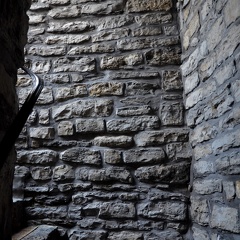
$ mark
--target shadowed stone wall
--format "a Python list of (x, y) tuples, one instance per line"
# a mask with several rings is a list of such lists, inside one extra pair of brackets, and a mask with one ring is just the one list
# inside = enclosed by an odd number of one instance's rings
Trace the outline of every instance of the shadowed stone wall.
[[(0, 51), (0, 141), (16, 115), (18, 108), (18, 104), (15, 86), (17, 79), (17, 69), (22, 65), (24, 60), (23, 53), (23, 47), (26, 42), (27, 26), (28, 28), (26, 11), (29, 7), (29, 1), (17, 1), (19, 2), (0, 0), (0, 42), (1, 46)], [(12, 191), (12, 186), (14, 170), (14, 163), (16, 156), (14, 151), (12, 150), (6, 162), (0, 170), (0, 239), (11, 240)], [(0, 161), (3, 161), (2, 157)], [(1, 149), (2, 152), (4, 149)]]
[[(29, 224), (40, 224), (45, 223), (58, 225), (63, 232), (68, 229), (69, 239), (170, 239), (182, 239), (188, 228), (188, 200), (187, 191), (191, 156), (188, 145), (188, 131), (184, 124), (184, 112), (182, 96), (182, 84), (179, 67), (181, 60), (181, 48), (177, 22), (176, 2), (169, 0), (116, 0), (112, 1), (76, 0), (34, 0), (29, 12), (30, 26), (28, 44), (26, 48), (26, 64), (45, 81), (45, 87), (31, 116), (17, 143), (18, 156), (15, 174), (17, 179), (15, 193), (17, 197), (24, 198), (27, 203), (26, 211)], [(20, 103), (22, 103), (30, 90), (30, 79), (21, 73), (18, 80)]]
[(193, 150), (193, 161), (191, 179), (192, 190), (190, 212), (191, 216), (193, 236), (194, 240), (227, 239), (240, 239), (240, 223), (239, 214), (240, 192), (240, 153), (239, 149), (240, 143), (240, 130), (239, 126), (240, 118), (240, 80), (240, 67), (239, 63), (240, 53), (239, 49), (240, 37), (240, 2), (236, 0), (228, 0), (188, 1), (181, 2), (181, 29), (183, 53), (183, 63), (181, 67), (182, 71), (184, 86), (187, 125), (191, 128), (190, 140)]

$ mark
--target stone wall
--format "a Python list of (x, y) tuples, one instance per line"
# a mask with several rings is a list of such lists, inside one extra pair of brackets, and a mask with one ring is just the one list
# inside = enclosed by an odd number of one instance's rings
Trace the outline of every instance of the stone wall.
[[(0, 51), (0, 122), (0, 142), (8, 129), (16, 114), (18, 109), (18, 105), (17, 96), (15, 88), (15, 84), (17, 80), (17, 69), (22, 65), (24, 60), (23, 53), (23, 47), (26, 42), (27, 28), (27, 17), (26, 12), (29, 7), (29, 1), (17, 1), (17, 2), (6, 0), (1, 0), (0, 5), (0, 42), (1, 46)], [(0, 171), (0, 239), (9, 240), (11, 239), (12, 191), (12, 186), (14, 170), (14, 162), (16, 158), (15, 152), (12, 150)], [(0, 149), (1, 153), (5, 149)], [(6, 160), (1, 157), (1, 161)]]
[(191, 184), (192, 188), (190, 209), (193, 235), (194, 240), (227, 239), (239, 239), (240, 227), (239, 211), (240, 195), (240, 153), (239, 149), (240, 143), (240, 130), (239, 126), (240, 118), (240, 67), (239, 63), (240, 53), (239, 49), (240, 35), (239, 20), (240, 12), (239, 0), (199, 1), (188, 1), (181, 2), (181, 29), (183, 52), (183, 63), (181, 67), (183, 77), (185, 97), (185, 104), (187, 111), (186, 117), (187, 125), (191, 128), (190, 141), (193, 151), (194, 160), (192, 167)]
[[(103, 1), (91, 0), (34, 0), (29, 12), (30, 26), (28, 44), (26, 48), (26, 64), (45, 81), (45, 87), (29, 120), (17, 143), (18, 156), (15, 174), (16, 178), (15, 194), (27, 202), (26, 212), (30, 224), (57, 224), (64, 232), (67, 228), (70, 239), (182, 239), (188, 228), (188, 199), (187, 192), (191, 155), (188, 145), (188, 130), (184, 125), (184, 111), (182, 95), (182, 84), (179, 67), (181, 60), (181, 48), (177, 22), (176, 2), (169, 0), (107, 0)], [(24, 101), (30, 88), (30, 79), (21, 73), (18, 80), (20, 103)]]

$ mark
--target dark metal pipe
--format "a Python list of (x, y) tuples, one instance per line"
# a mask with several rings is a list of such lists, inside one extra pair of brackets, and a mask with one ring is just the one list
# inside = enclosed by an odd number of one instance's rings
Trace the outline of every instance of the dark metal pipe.
[(24, 67), (21, 68), (26, 72), (26, 73), (30, 75), (34, 84), (32, 91), (31, 91), (12, 123), (6, 132), (0, 144), (0, 152), (1, 156), (0, 161), (0, 170), (1, 170), (9, 154), (12, 149), (28, 118), (31, 113), (34, 106), (42, 90), (44, 85), (43, 80), (38, 77), (38, 76), (28, 69)]

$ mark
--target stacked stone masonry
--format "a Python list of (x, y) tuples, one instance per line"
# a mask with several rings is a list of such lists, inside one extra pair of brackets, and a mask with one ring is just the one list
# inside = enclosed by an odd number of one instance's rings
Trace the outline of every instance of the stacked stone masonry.
[(190, 215), (191, 215), (193, 239), (197, 240), (240, 239), (240, 217), (239, 213), (240, 195), (240, 152), (239, 148), (240, 144), (239, 138), (240, 130), (239, 126), (240, 112), (240, 93), (239, 89), (240, 77), (240, 50), (239, 46), (240, 40), (240, 2), (236, 0), (228, 1), (224, 0), (192, 1), (186, 0), (179, 3), (181, 18), (181, 33), (183, 53), (182, 58), (183, 62), (181, 67), (184, 87), (187, 126), (191, 128), (189, 140), (193, 149), (193, 158), (191, 180), (192, 189), (190, 203)]
[[(30, 24), (28, 42), (25, 50), (27, 66), (44, 80), (45, 87), (17, 143), (18, 155), (15, 173), (15, 197), (23, 198), (27, 204), (26, 211), (29, 225), (46, 224), (57, 225), (63, 234), (67, 232), (69, 239), (127, 239), (136, 240), (159, 239), (183, 239), (189, 227), (187, 186), (189, 182), (191, 154), (188, 142), (188, 130), (185, 126), (182, 92), (183, 86), (179, 67), (181, 62), (181, 48), (177, 22), (176, 1), (168, 0), (107, 0), (103, 1), (93, 0), (34, 0), (29, 12)], [(19, 71), (18, 85), (19, 103), (23, 103), (31, 88), (30, 78)]]

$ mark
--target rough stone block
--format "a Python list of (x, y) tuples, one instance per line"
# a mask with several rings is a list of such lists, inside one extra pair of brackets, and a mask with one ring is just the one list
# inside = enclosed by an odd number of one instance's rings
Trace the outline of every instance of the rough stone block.
[(136, 149), (133, 150), (129, 150), (124, 152), (123, 155), (123, 161), (128, 164), (149, 164), (160, 163), (164, 162), (165, 158), (166, 158), (165, 153), (162, 149), (139, 149), (140, 150)]
[(74, 179), (75, 175), (75, 173), (73, 167), (72, 167), (68, 165), (58, 165), (60, 166), (56, 166), (53, 171), (53, 180), (56, 181), (62, 181), (68, 179), (66, 180)]
[(198, 180), (194, 181), (193, 186), (194, 191), (199, 194), (211, 194), (215, 192), (222, 192), (222, 180), (220, 179), (205, 179), (203, 180)]
[(84, 32), (92, 28), (93, 28), (89, 22), (79, 21), (72, 22), (68, 22), (63, 24), (62, 23), (57, 21), (55, 22), (50, 21), (48, 27), (47, 32), (54, 33), (79, 33)]
[(52, 88), (48, 87), (47, 87), (43, 88), (43, 89), (40, 95), (39, 96), (37, 101), (36, 104), (43, 105), (44, 105), (48, 104), (53, 103), (53, 97)]
[(167, 48), (166, 48), (158, 50), (152, 50), (146, 53), (146, 55), (147, 63), (152, 66), (157, 66), (162, 65), (160, 66), (167, 65), (178, 65), (181, 63), (180, 48), (177, 47), (173, 48), (174, 47), (170, 48), (171, 47)]
[(126, 117), (132, 116), (145, 115), (150, 114), (152, 111), (151, 107), (147, 105), (142, 105), (144, 106), (133, 106), (129, 107), (117, 108), (116, 114), (119, 116)]
[(85, 164), (96, 165), (100, 165), (101, 163), (101, 156), (99, 151), (97, 150), (93, 150), (85, 148), (71, 148), (61, 152), (60, 157), (60, 159), (66, 162), (72, 162)]
[(81, 13), (84, 14), (101, 15), (108, 15), (113, 13), (116, 14), (122, 12), (124, 9), (125, 5), (123, 0), (112, 0), (114, 1), (109, 1), (101, 3), (91, 4), (87, 4), (82, 6)]
[(102, 31), (93, 35), (92, 38), (92, 42), (103, 42), (112, 40), (116, 40), (124, 37), (128, 37), (129, 33), (129, 29), (127, 28), (116, 28), (118, 29), (113, 29), (109, 31), (109, 30)]
[(161, 87), (158, 84), (145, 82), (131, 81), (126, 84), (126, 95), (130, 96), (141, 95), (154, 94), (157, 88), (158, 89)]
[(18, 153), (17, 162), (18, 163), (39, 164), (43, 165), (55, 163), (57, 161), (58, 157), (58, 153), (52, 150), (42, 150), (38, 149), (40, 150), (28, 151), (21, 151)]
[(209, 216), (210, 214), (208, 205), (207, 200), (202, 198), (196, 197), (191, 197), (191, 203), (190, 212), (193, 222), (197, 223), (200, 225), (201, 225), (205, 226), (209, 224)]
[(147, 27), (143, 27), (137, 28), (132, 31), (132, 35), (135, 37), (146, 36), (154, 36), (162, 34), (162, 28), (158, 26), (149, 26)]
[(85, 85), (81, 84), (79, 85), (74, 85), (70, 87), (60, 87), (55, 89), (55, 97), (56, 101), (62, 101), (67, 100), (71, 98), (84, 96), (87, 95), (87, 90)]
[(65, 55), (66, 51), (65, 47), (59, 46), (33, 46), (29, 48), (28, 53), (28, 54), (41, 56), (45, 57), (52, 56), (60, 56)]
[(173, 130), (172, 129), (156, 131), (146, 131), (136, 134), (134, 140), (135, 138), (136, 145), (141, 147), (152, 146), (159, 146), (159, 145), (168, 143), (173, 142), (184, 142), (188, 141), (188, 131), (187, 129), (177, 128)]
[(123, 95), (123, 89), (124, 85), (123, 83), (111, 82), (108, 82), (104, 83), (99, 83), (93, 84), (93, 85), (89, 87), (89, 95), (92, 96), (108, 96), (106, 95), (113, 96), (119, 96)]
[(189, 144), (187, 143), (171, 143), (166, 145), (166, 154), (168, 158), (169, 159), (173, 161), (179, 161), (184, 159), (187, 160), (191, 159), (192, 155), (192, 152)]
[(31, 138), (42, 139), (54, 139), (54, 137), (55, 133), (54, 128), (50, 127), (40, 127), (36, 128), (30, 128), (30, 136)]
[(110, 240), (120, 240), (124, 239), (139, 240), (143, 240), (143, 233), (134, 232), (126, 231), (122, 231), (118, 233), (114, 232), (110, 232), (108, 238)]
[(81, 15), (81, 9), (77, 6), (72, 5), (74, 6), (61, 7), (57, 7), (52, 9), (48, 12), (48, 16), (49, 16), (55, 19), (67, 18), (71, 18), (78, 17)]
[(58, 123), (57, 130), (58, 136), (70, 136), (74, 134), (74, 132), (73, 123), (70, 121), (60, 121), (62, 122)]
[(163, 79), (162, 86), (163, 84), (163, 89), (167, 91), (182, 90), (183, 87), (182, 82), (181, 76), (179, 71), (164, 71), (163, 74)]
[(49, 45), (56, 44), (80, 44), (89, 40), (90, 40), (90, 36), (86, 35), (76, 34), (69, 34), (67, 35), (62, 35), (58, 36), (54, 35), (47, 36), (45, 40), (45, 43)]
[(111, 69), (111, 70), (115, 69), (119, 69), (125, 66), (134, 66), (143, 63), (143, 57), (141, 53), (133, 53), (131, 54), (119, 56), (115, 56), (109, 55), (110, 56), (105, 56), (101, 59), (100, 66), (102, 70)]
[(225, 193), (226, 199), (229, 201), (233, 200), (235, 196), (236, 192), (235, 189), (234, 182), (230, 181), (223, 181), (223, 190)]
[(31, 66), (31, 70), (35, 73), (37, 74), (48, 73), (50, 71), (51, 67), (51, 62), (48, 60), (35, 60), (37, 61), (33, 61)]
[(168, 23), (172, 22), (172, 17), (171, 13), (167, 12), (156, 12), (158, 13), (153, 13), (141, 14), (140, 16), (136, 16), (135, 19), (136, 22), (140, 25), (148, 25), (148, 26), (152, 24), (159, 24)]
[(133, 145), (133, 138), (129, 136), (124, 136), (124, 135), (122, 136), (105, 136), (95, 137), (93, 141), (94, 145), (98, 146), (113, 147), (120, 147), (124, 148), (125, 147), (129, 147)]
[(141, 0), (129, 0), (128, 3), (127, 7), (129, 12), (136, 12), (153, 11), (169, 11), (172, 7), (172, 1), (170, 0), (165, 0), (161, 1), (155, 0), (150, 0), (146, 2), (147, 1)]
[(187, 204), (182, 202), (160, 202), (158, 203), (144, 203), (139, 205), (138, 214), (143, 217), (146, 218), (153, 219), (170, 220), (179, 221), (183, 221), (187, 219)]
[(240, 233), (239, 215), (238, 209), (226, 206), (222, 206), (215, 204), (213, 206), (210, 222), (210, 226), (213, 228), (218, 228), (236, 233)]
[(125, 15), (121, 16), (122, 15), (118, 16), (113, 16), (109, 17), (101, 18), (101, 20), (98, 19), (95, 23), (96, 27), (99, 31), (107, 29), (113, 29), (118, 28), (132, 24), (134, 21), (134, 17), (129, 15)]
[(58, 106), (54, 106), (52, 110), (52, 114), (53, 118), (57, 121), (65, 119), (69, 119), (75, 117), (106, 117), (111, 115), (113, 108), (113, 102), (112, 100), (104, 99), (92, 100), (94, 99), (90, 99), (88, 100), (78, 100), (71, 103), (65, 104)]
[(132, 132), (139, 131), (147, 129), (155, 129), (159, 128), (159, 118), (156, 116), (138, 116), (140, 117), (136, 117), (121, 119), (116, 119), (110, 120), (106, 123), (108, 132), (121, 132), (119, 133)]
[(60, 58), (54, 61), (53, 62), (53, 67), (54, 67), (53, 71), (54, 73), (63, 72), (79, 72), (83, 73), (86, 72), (90, 72), (94, 71), (96, 67), (95, 64), (95, 58), (91, 57), (80, 57), (73, 60), (72, 60), (65, 58)]
[(106, 202), (101, 205), (99, 215), (100, 218), (108, 218), (106, 219), (112, 218), (129, 219), (133, 219), (135, 216), (136, 212), (135, 207), (133, 203), (111, 202)]
[(48, 125), (50, 122), (50, 118), (49, 109), (40, 109), (39, 112), (38, 117), (39, 115), (39, 123), (43, 125)]
[(103, 158), (105, 163), (112, 164), (118, 164), (122, 163), (122, 156), (121, 151), (111, 149), (107, 149), (103, 151), (105, 152), (104, 153)]
[(130, 171), (126, 170), (125, 168), (119, 167), (108, 167), (110, 168), (94, 169), (84, 168), (80, 168), (77, 174), (77, 179), (84, 180), (84, 181), (101, 182), (113, 182), (132, 183), (133, 181)]
[(99, 132), (104, 132), (105, 128), (105, 124), (103, 119), (101, 118), (96, 118), (94, 119), (76, 119), (76, 132), (79, 133)]
[(52, 171), (50, 167), (34, 167), (31, 171), (32, 178), (35, 180), (39, 180), (42, 181), (46, 180), (50, 180), (52, 176)]
[(194, 240), (211, 240), (209, 235), (207, 231), (206, 230), (195, 227), (193, 227), (192, 230), (193, 230), (193, 234)]
[(163, 102), (160, 107), (160, 120), (162, 125), (165, 126), (173, 125), (177, 126), (179, 125), (183, 125), (183, 104), (178, 102)]
[(164, 166), (158, 166), (142, 167), (138, 168), (135, 172), (135, 175), (139, 181), (144, 182), (155, 182), (171, 184), (186, 184), (189, 180), (190, 164), (188, 163), (178, 163), (180, 164), (176, 164)]

